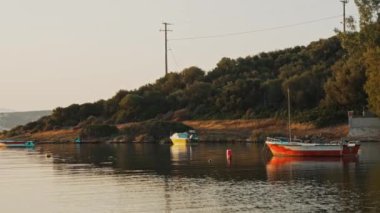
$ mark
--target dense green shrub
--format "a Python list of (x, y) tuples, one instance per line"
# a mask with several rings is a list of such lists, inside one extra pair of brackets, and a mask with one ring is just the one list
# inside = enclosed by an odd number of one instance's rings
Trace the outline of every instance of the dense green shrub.
[(298, 122), (310, 122), (314, 124), (318, 127), (322, 127), (332, 125), (338, 124), (342, 123), (347, 122), (348, 118), (347, 117), (347, 112), (346, 110), (331, 108), (316, 108), (311, 110), (299, 112), (295, 112), (293, 116), (292, 115), (292, 120)]
[(117, 127), (112, 125), (90, 125), (83, 128), (82, 129), (80, 133), (80, 137), (83, 138), (94, 138), (107, 137), (112, 136), (118, 134), (119, 131)]

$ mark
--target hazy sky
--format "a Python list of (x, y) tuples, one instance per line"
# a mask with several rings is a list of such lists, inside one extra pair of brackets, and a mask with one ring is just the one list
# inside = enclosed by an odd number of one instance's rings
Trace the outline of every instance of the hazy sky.
[[(134, 89), (148, 83), (152, 83), (164, 74), (164, 52), (163, 33), (159, 33), (163, 20), (175, 24), (170, 27), (169, 39), (215, 35), (259, 30), (280, 27), (275, 29), (235, 36), (194, 40), (170, 40), (169, 65), (170, 71), (180, 71), (184, 68), (195, 65), (207, 71), (211, 70), (222, 57), (243, 57), (261, 52), (281, 49), (298, 45), (305, 45), (312, 41), (332, 36), (334, 28), (341, 28), (341, 18), (336, 17), (301, 25), (296, 24), (342, 15), (342, 3), (338, 0), (0, 0), (0, 108), (8, 108), (20, 111), (46, 109), (78, 103), (91, 102), (112, 97), (119, 89)], [(347, 14), (357, 14), (353, 0), (347, 6)], [(297, 25), (292, 27), (281, 26)]]

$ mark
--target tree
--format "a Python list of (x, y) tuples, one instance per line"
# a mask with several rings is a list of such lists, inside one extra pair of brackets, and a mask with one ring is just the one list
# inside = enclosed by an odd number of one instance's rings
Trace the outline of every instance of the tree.
[(355, 31), (356, 28), (355, 23), (352, 17), (348, 18), (349, 31), (345, 32), (338, 32), (338, 37), (340, 38), (342, 45), (346, 52), (345, 58), (337, 62), (333, 67), (333, 75), (327, 82), (324, 87), (325, 88), (326, 96), (323, 102), (323, 106), (336, 106), (355, 107), (361, 107), (367, 104), (366, 97), (371, 95), (363, 89), (368, 78), (372, 77), (368, 73), (368, 61), (366, 58), (367, 52), (380, 44), (380, 33), (378, 21), (378, 17), (380, 2), (379, 0), (354, 0), (357, 6), (359, 11), (360, 18), (359, 23), (360, 29), (359, 33)]
[(291, 100), (293, 108), (300, 109), (307, 109), (313, 108), (318, 106), (320, 101), (324, 95), (322, 84), (323, 79), (319, 79), (317, 75), (311, 71), (307, 71), (300, 75), (296, 75), (284, 81), (282, 88), (285, 97), (286, 95), (288, 87), (291, 91)]
[(360, 107), (366, 104), (366, 95), (364, 89), (364, 84), (366, 80), (365, 73), (365, 67), (360, 58), (352, 57), (345, 61), (340, 61), (336, 63), (333, 67), (333, 76), (327, 82), (324, 87), (326, 94), (325, 98), (322, 103), (323, 106), (330, 107), (338, 106), (348, 108), (355, 108)]
[(101, 100), (94, 103), (88, 103), (82, 104), (79, 108), (79, 115), (81, 120), (85, 120), (86, 119), (90, 116), (100, 116), (103, 114), (104, 106), (104, 102), (105, 101)]
[(168, 73), (165, 77), (161, 78), (156, 81), (156, 88), (158, 88), (161, 92), (165, 94), (169, 94), (179, 89), (185, 88), (184, 87), (184, 83), (183, 83), (181, 75), (177, 73)]
[(204, 79), (205, 73), (204, 71), (197, 67), (193, 66), (185, 69), (181, 72), (183, 80), (186, 85), (190, 85), (194, 83), (196, 81), (201, 81)]
[(263, 93), (263, 106), (266, 107), (274, 108), (278, 108), (280, 107), (284, 99), (284, 95), (283, 95), (281, 86), (282, 84), (282, 80), (280, 79), (272, 79), (274, 80), (270, 80), (266, 81), (261, 85)]
[(378, 0), (355, 0), (355, 2), (358, 8), (360, 17), (360, 21), (359, 19), (361, 29), (362, 29), (371, 24), (374, 22), (378, 21), (379, 16), (380, 12), (380, 1)]
[(80, 105), (78, 104), (73, 104), (65, 108), (63, 108), (59, 107), (54, 110), (53, 109), (52, 118), (56, 124), (63, 127), (68, 126), (74, 126), (79, 123), (80, 119)]
[[(379, 61), (380, 35), (380, 0), (354, 0), (359, 10), (360, 21), (359, 19), (360, 32), (341, 33), (339, 34), (342, 41), (343, 45), (347, 51), (349, 59), (347, 60), (356, 61), (361, 65), (359, 70), (364, 72), (365, 74), (354, 73), (353, 69), (348, 73), (348, 79), (360, 78), (359, 82), (364, 78), (366, 78), (363, 83), (366, 92), (368, 96), (368, 103), (373, 111), (380, 115), (378, 107), (379, 103), (379, 94), (377, 86), (379, 78), (380, 69), (378, 59)], [(358, 88), (357, 81), (349, 81), (346, 83), (352, 83)], [(352, 29), (356, 28), (355, 24), (351, 21), (350, 25)], [(335, 87), (329, 88), (330, 84), (326, 87), (332, 93)], [(337, 76), (342, 76), (339, 78), (344, 78), (342, 74), (337, 73)], [(343, 74), (347, 74), (342, 68)], [(346, 67), (346, 71), (348, 67)]]
[(248, 108), (252, 108), (258, 102), (260, 94), (260, 82), (250, 79), (239, 79), (233, 82), (229, 82), (223, 87), (216, 100), (216, 106), (218, 106), (222, 112), (227, 112), (235, 114), (241, 112), (245, 112)]
[(217, 63), (217, 67), (215, 69), (208, 73), (206, 77), (207, 81), (212, 81), (222, 76), (235, 71), (236, 67), (236, 61), (232, 59), (224, 57)]
[(372, 50), (367, 52), (365, 56), (366, 56), (366, 62), (367, 70), (366, 74), (368, 79), (365, 85), (365, 89), (368, 95), (368, 100), (370, 108), (378, 115), (380, 116), (380, 89), (379, 85), (380, 79), (380, 48), (378, 47), (377, 47)]
[(83, 128), (80, 133), (80, 137), (83, 138), (92, 138), (107, 137), (118, 134), (119, 131), (117, 127), (116, 126), (104, 125), (90, 125)]
[(138, 120), (139, 116), (139, 114), (143, 109), (144, 104), (143, 101), (144, 98), (138, 95), (134, 94), (128, 94), (120, 101), (119, 105), (121, 110), (123, 111), (122, 114), (125, 119), (134, 120)]
[(196, 82), (190, 86), (183, 92), (185, 92), (184, 94), (187, 100), (188, 105), (196, 106), (197, 105), (207, 103), (209, 102), (209, 99), (212, 94), (212, 87), (210, 83), (200, 82)]
[(167, 112), (170, 108), (169, 107), (169, 102), (165, 97), (165, 95), (159, 91), (145, 91), (143, 95), (143, 104), (139, 107), (142, 109), (138, 116), (139, 116), (139, 120), (144, 120), (148, 119), (153, 118), (158, 115), (158, 114)]

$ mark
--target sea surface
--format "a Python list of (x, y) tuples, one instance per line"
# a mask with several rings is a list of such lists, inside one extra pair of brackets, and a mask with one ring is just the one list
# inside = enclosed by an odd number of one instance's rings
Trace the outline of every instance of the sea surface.
[[(209, 143), (190, 146), (156, 145), (152, 144), (82, 144), (39, 145), (32, 149), (0, 149), (0, 212), (65, 212), (69, 213), (80, 212), (242, 212), (380, 212), (380, 143), (362, 143), (359, 158), (273, 158), (263, 144), (241, 143), (229, 144)], [(226, 160), (226, 149), (232, 149), (232, 160)]]

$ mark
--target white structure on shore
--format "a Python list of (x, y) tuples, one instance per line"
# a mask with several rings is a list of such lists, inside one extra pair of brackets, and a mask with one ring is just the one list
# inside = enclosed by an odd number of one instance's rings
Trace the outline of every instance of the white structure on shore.
[(380, 141), (380, 118), (372, 116), (366, 116), (366, 112), (365, 114), (364, 112), (362, 116), (354, 116), (352, 111), (351, 110), (348, 114), (349, 124), (349, 130), (348, 137), (357, 139), (363, 141)]

